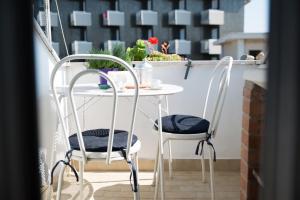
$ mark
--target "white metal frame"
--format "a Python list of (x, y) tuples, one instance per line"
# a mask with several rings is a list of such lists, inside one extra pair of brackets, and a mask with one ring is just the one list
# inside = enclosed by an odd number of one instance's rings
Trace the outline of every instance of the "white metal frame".
[[(115, 117), (116, 113), (118, 96), (116, 88), (114, 82), (105, 74), (96, 70), (86, 70), (76, 74), (69, 84), (69, 91), (67, 95), (70, 99), (71, 104), (73, 113), (75, 117), (75, 121), (77, 130), (77, 136), (79, 140), (80, 150), (78, 151), (74, 150), (72, 153), (72, 159), (79, 161), (80, 181), (80, 194), (81, 200), (83, 197), (83, 176), (84, 164), (91, 160), (97, 160), (104, 161), (108, 164), (115, 160), (123, 160), (124, 158), (122, 152), (112, 152), (112, 148), (114, 132), (115, 122)], [(112, 85), (114, 97), (113, 102), (113, 113), (109, 135), (108, 147), (107, 152), (86, 152), (84, 144), (81, 129), (78, 117), (76, 106), (74, 101), (73, 90), (74, 86), (76, 82), (80, 77), (90, 73), (98, 74), (108, 80), (111, 85)], [(68, 138), (70, 134), (67, 130), (66, 125), (66, 119), (63, 115), (60, 105), (59, 97), (55, 85), (55, 77), (57, 72), (63, 65), (63, 64), (72, 60), (94, 59), (99, 60), (109, 60), (117, 63), (121, 65), (127, 69), (133, 77), (135, 88), (134, 96), (132, 117), (130, 130), (128, 136), (126, 154), (127, 161), (132, 161), (138, 162), (138, 158), (137, 153), (140, 149), (141, 145), (139, 140), (131, 147), (132, 141), (135, 121), (137, 106), (139, 95), (139, 86), (137, 78), (131, 66), (121, 59), (114, 56), (108, 55), (82, 54), (78, 54), (65, 57), (55, 65), (50, 78), (51, 88), (54, 98), (58, 113), (59, 119), (61, 123), (65, 138), (65, 142), (67, 150), (71, 150)], [(58, 186), (56, 199), (59, 200), (60, 199), (62, 183), (65, 166), (63, 163), (61, 166), (61, 170), (59, 174)], [(140, 195), (139, 192), (134, 192), (134, 199), (140, 199)], [(138, 167), (137, 169), (137, 175), (138, 173)]]
[[(211, 134), (211, 137), (214, 138), (216, 134), (217, 129), (225, 99), (226, 93), (229, 86), (231, 69), (232, 68), (233, 58), (228, 56), (221, 59), (213, 69), (209, 83), (204, 107), (203, 118), (209, 120), (210, 122), (208, 133), (182, 134), (175, 134), (162, 131), (161, 126), (161, 116), (159, 116), (158, 121), (158, 130), (154, 130), (157, 132), (161, 142), (158, 147), (155, 163), (154, 170), (153, 184), (155, 184), (155, 190), (154, 199), (157, 199), (158, 193), (158, 185), (160, 180), (161, 195), (161, 199), (164, 199), (164, 182), (163, 178), (164, 174), (163, 170), (163, 150), (164, 144), (168, 142), (169, 148), (169, 173), (170, 179), (172, 176), (172, 161), (171, 140), (190, 140), (205, 141), (208, 135), (206, 134)], [(214, 171), (213, 162), (214, 150), (212, 146), (208, 145), (209, 151), (209, 159), (210, 177), (211, 199), (213, 200), (215, 199), (214, 188)], [(209, 100), (212, 95), (212, 86), (217, 80), (219, 84), (217, 92), (218, 92), (217, 97), (213, 104), (213, 110), (211, 118), (207, 119), (208, 110), (208, 106), (212, 101)], [(202, 181), (205, 182), (205, 160), (204, 149), (201, 156), (202, 174)], [(168, 103), (167, 106), (168, 111)], [(219, 73), (219, 80), (218, 78)]]

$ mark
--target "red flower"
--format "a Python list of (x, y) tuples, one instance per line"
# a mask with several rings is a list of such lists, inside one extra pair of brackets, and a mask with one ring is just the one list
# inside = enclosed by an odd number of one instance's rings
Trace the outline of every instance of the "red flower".
[(156, 37), (151, 37), (147, 40), (153, 45), (159, 44), (158, 43), (158, 38)]

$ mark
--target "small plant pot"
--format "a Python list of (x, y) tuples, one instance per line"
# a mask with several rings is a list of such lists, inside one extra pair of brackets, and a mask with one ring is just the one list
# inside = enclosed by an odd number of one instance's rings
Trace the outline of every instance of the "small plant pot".
[[(103, 72), (107, 74), (108, 74), (109, 71), (119, 71), (118, 68), (105, 68), (103, 69), (98, 70), (102, 72)], [(100, 77), (100, 85), (105, 86), (109, 85), (107, 84), (107, 80), (104, 78), (100, 76), (99, 79)]]

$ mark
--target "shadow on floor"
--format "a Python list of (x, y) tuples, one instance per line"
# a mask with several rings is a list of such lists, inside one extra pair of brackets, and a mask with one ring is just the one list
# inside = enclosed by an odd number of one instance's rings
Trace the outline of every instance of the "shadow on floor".
[[(133, 194), (132, 189), (130, 184), (115, 184), (115, 185), (104, 187), (99, 188), (98, 190), (94, 191), (94, 196), (93, 194), (94, 200), (99, 200), (123, 199), (121, 200), (129, 199), (133, 199)], [(150, 185), (140, 185), (140, 188), (139, 188), (141, 196), (141, 199), (153, 199), (154, 195), (154, 187)]]
[[(80, 187), (79, 182), (73, 181), (70, 182), (69, 179), (68, 181), (64, 181), (62, 189), (61, 198), (61, 200), (74, 200), (81, 199), (80, 196)], [(89, 200), (92, 198), (94, 191), (93, 186), (86, 180), (84, 180), (83, 191), (83, 200)], [(57, 183), (56, 186), (53, 188), (54, 192), (52, 199), (56, 199), (56, 195)]]

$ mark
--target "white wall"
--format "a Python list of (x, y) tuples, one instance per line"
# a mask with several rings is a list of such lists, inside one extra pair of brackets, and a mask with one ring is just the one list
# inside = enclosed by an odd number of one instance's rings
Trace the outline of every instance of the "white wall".
[[(153, 63), (154, 69), (154, 77), (160, 79), (165, 83), (176, 84), (184, 87), (184, 92), (169, 97), (170, 110), (171, 114), (187, 114), (201, 116), (203, 108), (204, 100), (208, 82), (209, 75), (216, 61), (196, 61), (190, 72), (188, 79), (184, 80), (184, 76), (186, 67), (184, 66), (185, 62), (173, 63)], [(254, 65), (244, 64), (239, 63), (234, 65), (232, 71), (230, 86), (224, 108), (222, 117), (220, 123), (219, 131), (214, 141), (215, 146), (217, 153), (218, 159), (236, 159), (240, 158), (240, 149), (242, 118), (242, 100), (244, 80), (243, 75), (244, 70), (250, 67), (254, 67)], [(84, 113), (80, 111), (81, 121), (85, 128), (108, 127), (109, 110), (111, 103), (110, 98), (102, 98), (99, 102), (88, 108)], [(152, 130), (153, 124), (139, 112), (136, 123), (136, 132), (142, 143), (142, 148), (139, 157), (149, 159), (154, 158), (156, 147), (156, 137)], [(173, 146), (174, 158), (189, 159), (198, 158), (194, 154), (197, 142), (185, 141), (176, 141)], [(121, 99), (117, 121), (117, 128), (122, 129), (128, 129), (127, 123), (129, 116), (128, 114), (130, 110), (128, 100)], [(154, 118), (156, 118), (156, 107), (151, 105), (148, 101), (152, 101), (151, 97), (140, 99), (140, 107), (148, 113)], [(69, 78), (78, 71), (84, 69), (85, 64), (79, 63), (73, 63), (73, 66), (68, 69)], [(98, 77), (88, 76), (83, 82), (98, 82)], [(78, 101), (78, 105), (84, 102), (82, 97)], [(75, 131), (73, 123), (73, 133)], [(72, 125), (73, 119), (70, 120)]]
[[(34, 23), (34, 45), (35, 59), (36, 79), (38, 111), (39, 139), (39, 148), (40, 152), (44, 154), (46, 158), (48, 166), (50, 162), (51, 153), (53, 149), (52, 144), (54, 138), (57, 125), (57, 120), (55, 108), (49, 92), (50, 87), (49, 80), (51, 72), (55, 64), (58, 60), (57, 56), (52, 54), (49, 50), (50, 45), (47, 42), (44, 34), (38, 25)], [(63, 142), (58, 142), (57, 148), (58, 152), (60, 152), (62, 158), (62, 153), (64, 149), (64, 145)], [(58, 82), (62, 82), (62, 74), (60, 73), (57, 80)], [(62, 140), (58, 138), (58, 141)]]

